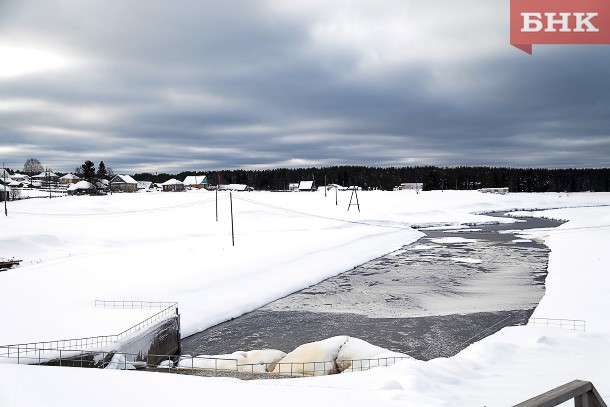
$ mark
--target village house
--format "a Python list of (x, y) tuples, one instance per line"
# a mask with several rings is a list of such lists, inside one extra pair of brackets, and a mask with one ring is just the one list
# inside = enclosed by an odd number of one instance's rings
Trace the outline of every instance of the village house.
[(57, 184), (59, 179), (58, 175), (51, 171), (46, 171), (32, 177), (33, 185), (35, 181), (39, 181), (35, 184), (39, 185), (42, 185)]
[(163, 192), (177, 192), (184, 191), (185, 187), (184, 183), (178, 180), (174, 179), (170, 179), (162, 184)]
[(83, 180), (68, 186), (67, 191), (68, 195), (75, 195), (92, 194), (96, 190), (95, 186), (91, 183)]
[(299, 184), (298, 190), (301, 191), (313, 191), (314, 189), (314, 185), (313, 187), (314, 182), (312, 181), (301, 181)]
[(13, 180), (23, 184), (28, 184), (32, 181), (31, 180), (29, 176), (25, 174), (16, 173), (9, 177)]
[(137, 187), (137, 182), (131, 176), (122, 174), (117, 174), (111, 179), (110, 184), (110, 188), (112, 192), (136, 192), (138, 188)]
[(69, 173), (59, 178), (59, 184), (61, 185), (65, 185), (74, 184), (82, 180), (81, 179), (81, 178), (73, 174)]
[(187, 176), (183, 182), (184, 186), (189, 189), (194, 188), (199, 189), (204, 188), (208, 189), (207, 188), (209, 184), (207, 177), (208, 176), (202, 175), (196, 175), (192, 176)]
[(219, 185), (218, 189), (220, 190), (237, 191), (251, 191), (254, 189), (245, 184), (226, 184), (224, 185)]

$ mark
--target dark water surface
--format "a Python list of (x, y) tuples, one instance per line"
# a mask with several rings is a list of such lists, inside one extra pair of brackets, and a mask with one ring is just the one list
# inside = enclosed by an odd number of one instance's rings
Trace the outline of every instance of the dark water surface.
[(271, 303), (261, 308), (183, 339), (181, 352), (191, 354), (219, 354), (242, 350), (269, 348), (289, 351), (304, 343), (339, 335), (350, 335), (388, 349), (402, 352), (423, 360), (454, 355), (470, 344), (507, 326), (525, 324), (543, 295), (549, 251), (542, 243), (518, 239), (511, 230), (556, 227), (562, 223), (545, 219), (522, 218), (520, 223), (466, 227), (460, 230), (422, 230), (427, 236), (396, 251)]

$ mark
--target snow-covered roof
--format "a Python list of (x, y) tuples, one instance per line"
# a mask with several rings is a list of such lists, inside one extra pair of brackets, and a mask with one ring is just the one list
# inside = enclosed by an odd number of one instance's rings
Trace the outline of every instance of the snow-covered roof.
[(30, 180), (30, 177), (27, 175), (23, 174), (15, 173), (10, 178), (17, 181), (23, 181)]
[(313, 187), (313, 181), (301, 181), (299, 184), (299, 190), (311, 190)]
[(186, 185), (197, 185), (208, 184), (208, 181), (207, 176), (203, 175), (196, 175), (192, 176), (187, 176), (184, 181), (183, 183)]
[(133, 184), (137, 184), (137, 181), (130, 176), (131, 175), (120, 174), (116, 174), (114, 178), (113, 176), (112, 183), (118, 183)]
[(93, 189), (94, 187), (90, 182), (86, 181), (80, 181), (78, 182), (70, 185), (67, 189), (68, 191), (77, 190), (83, 190)]
[(173, 185), (182, 184), (184, 183), (180, 181), (172, 178), (172, 179), (169, 180), (163, 183), (162, 185)]
[(58, 175), (53, 172), (41, 172), (41, 173), (35, 176), (32, 177), (35, 178), (41, 178), (43, 179), (49, 177), (58, 177)]
[(151, 181), (137, 181), (138, 187), (139, 188), (147, 189), (151, 187), (152, 183)]
[(228, 190), (241, 191), (246, 191), (248, 188), (248, 186), (244, 184), (229, 184), (224, 186), (224, 189)]
[(60, 178), (60, 179), (67, 180), (72, 180), (81, 179), (81, 178), (71, 173), (68, 173)]

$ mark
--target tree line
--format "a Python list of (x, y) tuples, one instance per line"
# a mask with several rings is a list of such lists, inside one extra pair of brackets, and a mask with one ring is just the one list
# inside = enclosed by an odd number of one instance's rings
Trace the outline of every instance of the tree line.
[(317, 187), (333, 183), (345, 186), (359, 186), (366, 190), (391, 190), (402, 183), (423, 183), (423, 190), (433, 190), (452, 189), (463, 190), (499, 187), (508, 187), (511, 192), (559, 192), (610, 191), (610, 168), (592, 169), (556, 169), (493, 167), (477, 166), (442, 167), (430, 166), (396, 167), (339, 166), (316, 168), (283, 168), (263, 170), (254, 170), (184, 171), (176, 174), (162, 173), (136, 173), (134, 179), (161, 183), (173, 178), (182, 180), (189, 175), (206, 174), (211, 185), (224, 184), (245, 184), (258, 190), (287, 190), (289, 184), (311, 179)]

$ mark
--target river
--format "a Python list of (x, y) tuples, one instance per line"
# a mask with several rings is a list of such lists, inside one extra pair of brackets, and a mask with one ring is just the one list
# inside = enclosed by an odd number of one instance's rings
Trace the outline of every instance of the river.
[(338, 335), (350, 335), (388, 349), (405, 353), (422, 360), (452, 356), (470, 344), (507, 326), (525, 324), (543, 295), (549, 251), (543, 243), (519, 238), (512, 232), (516, 230), (556, 227), (563, 222), (534, 218), (517, 218), (518, 223), (424, 230), (425, 236), (397, 251), (373, 260), (339, 275), (275, 301), (261, 308), (183, 339), (182, 352), (188, 354), (219, 354), (242, 350), (273, 348), (288, 352), (301, 344)]

